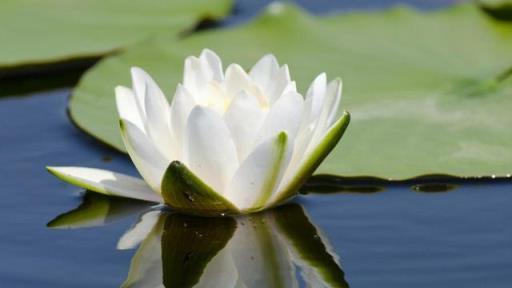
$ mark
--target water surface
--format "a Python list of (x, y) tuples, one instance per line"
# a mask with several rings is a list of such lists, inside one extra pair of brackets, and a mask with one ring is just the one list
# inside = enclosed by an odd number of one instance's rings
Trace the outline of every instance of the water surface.
[[(59, 181), (45, 171), (45, 165), (76, 165), (102, 168), (137, 175), (127, 157), (101, 145), (72, 126), (66, 115), (66, 102), (71, 88), (47, 90), (40, 88), (34, 92), (0, 99), (0, 173), (1, 177), (0, 194), (3, 198), (0, 204), (0, 287), (116, 287), (132, 281), (152, 280), (172, 286), (204, 281), (243, 281), (270, 286), (280, 284), (306, 286), (306, 282), (325, 285), (335, 283), (339, 286), (364, 287), (509, 287), (512, 282), (512, 185), (511, 181), (463, 182), (412, 187), (413, 183), (381, 185), (342, 185), (325, 187), (314, 185), (286, 209), (293, 209), (292, 217), (276, 217), (278, 210), (249, 219), (200, 220), (180, 216), (153, 208), (144, 203), (97, 196), (84, 197), (81, 189)], [(373, 9), (387, 7), (395, 1), (351, 1), (298, 1), (316, 13), (355, 8)], [(253, 1), (240, 1), (234, 15), (225, 24), (234, 25), (251, 17), (257, 9)], [(450, 1), (407, 1), (422, 8), (436, 8)], [(177, 259), (187, 259), (186, 273), (172, 274), (178, 268)], [(141, 221), (146, 214), (158, 211), (156, 223)], [(280, 224), (278, 219), (297, 219), (292, 223)], [(117, 249), (120, 238), (125, 242), (124, 250)], [(132, 228), (141, 227), (123, 237)], [(293, 233), (303, 232), (300, 237)]]

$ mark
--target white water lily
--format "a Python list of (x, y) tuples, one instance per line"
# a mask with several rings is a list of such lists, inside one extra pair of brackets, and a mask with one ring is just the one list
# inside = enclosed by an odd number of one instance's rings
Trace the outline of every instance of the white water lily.
[(220, 58), (212, 50), (204, 49), (199, 57), (190, 56), (185, 61), (183, 84), (178, 85), (171, 106), (157, 84), (146, 72), (139, 68), (131, 68), (133, 88), (116, 87), (116, 100), (120, 119), (121, 133), (127, 152), (144, 180), (104, 170), (76, 167), (48, 167), (49, 171), (64, 180), (92, 191), (112, 195), (164, 203), (176, 209), (194, 214), (247, 213), (262, 210), (282, 203), (296, 195), (299, 187), (313, 172), (338, 142), (347, 127), (350, 118), (348, 112), (338, 113), (341, 96), (341, 79), (336, 79), (328, 83), (324, 72), (312, 82), (304, 98), (297, 90), (295, 82), (291, 80), (287, 65), (280, 66), (273, 55), (264, 56), (246, 73), (242, 67), (236, 64), (229, 65), (224, 73)]

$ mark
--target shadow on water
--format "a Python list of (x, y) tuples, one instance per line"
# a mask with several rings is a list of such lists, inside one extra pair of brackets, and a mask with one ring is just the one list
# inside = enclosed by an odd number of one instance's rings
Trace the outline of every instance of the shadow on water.
[(121, 287), (302, 287), (302, 283), (312, 287), (350, 287), (345, 279), (338, 257), (327, 239), (312, 222), (303, 207), (297, 204), (288, 204), (266, 212), (246, 216), (209, 218), (182, 215), (156, 207), (150, 207), (142, 202), (127, 200), (90, 193), (86, 193), (81, 205), (75, 209), (60, 215), (47, 224), (52, 228), (76, 228), (101, 226), (134, 213), (141, 213), (138, 222), (121, 237), (118, 243), (118, 249), (124, 250), (139, 247), (132, 258), (128, 276)]
[(78, 81), (84, 72), (94, 64), (99, 59), (83, 59), (85, 60), (69, 61), (58, 63), (49, 64), (42, 66), (24, 66), (15, 70), (4, 70), (0, 69), (0, 97), (24, 95), (36, 92), (47, 91), (61, 88), (74, 86)]
[(340, 194), (345, 193), (368, 194), (383, 192), (389, 188), (409, 186), (412, 191), (424, 193), (438, 193), (454, 191), (462, 184), (485, 184), (508, 183), (512, 183), (512, 178), (508, 177), (486, 177), (464, 178), (455, 177), (447, 175), (427, 175), (405, 180), (390, 180), (374, 177), (346, 177), (322, 175), (318, 175), (310, 178), (302, 187), (300, 191), (301, 194)]

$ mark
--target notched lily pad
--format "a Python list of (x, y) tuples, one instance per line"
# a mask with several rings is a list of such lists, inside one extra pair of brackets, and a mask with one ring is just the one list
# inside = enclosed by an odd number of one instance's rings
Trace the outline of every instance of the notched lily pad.
[(429, 174), (442, 174), (466, 177), (491, 175), (504, 176), (512, 172), (512, 113), (512, 76), (507, 72), (512, 66), (512, 23), (491, 17), (474, 4), (461, 4), (442, 11), (423, 13), (403, 7), (383, 12), (361, 12), (321, 18), (313, 17), (292, 6), (274, 5), (251, 23), (235, 28), (204, 32), (179, 41), (170, 37), (162, 37), (131, 48), (98, 64), (83, 77), (70, 102), (71, 117), (82, 129), (118, 149), (123, 150), (118, 131), (113, 88), (120, 84), (129, 85), (129, 66), (141, 66), (153, 75), (170, 98), (177, 84), (181, 80), (183, 61), (187, 55), (197, 55), (202, 48), (208, 47), (219, 53), (226, 63), (237, 62), (247, 67), (264, 54), (270, 52), (289, 65), (292, 76), (297, 82), (300, 90), (304, 92), (314, 76), (323, 71), (327, 72), (330, 78), (341, 76), (344, 81), (343, 108), (352, 114), (352, 124), (345, 137), (318, 169), (316, 173), (346, 176), (371, 176), (389, 179), (404, 179)]

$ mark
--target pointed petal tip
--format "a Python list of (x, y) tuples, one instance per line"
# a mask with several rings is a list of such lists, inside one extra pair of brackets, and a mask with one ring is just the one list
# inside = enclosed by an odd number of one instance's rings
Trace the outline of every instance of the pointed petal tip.
[(46, 227), (49, 228), (54, 229), (58, 229), (59, 227), (59, 226), (55, 224), (55, 219), (52, 220), (46, 224)]
[(116, 85), (114, 91), (115, 89), (116, 94), (120, 94), (127, 90), (130, 90), (131, 92), (131, 89), (125, 86), (121, 85)]
[(63, 222), (62, 219), (62, 214), (47, 222), (46, 227), (51, 229), (60, 230), (72, 229), (73, 227), (67, 223)]
[(119, 85), (114, 88), (116, 104), (117, 106), (119, 111), (119, 107), (122, 100), (126, 101), (126, 100), (130, 93), (133, 93), (132, 89), (129, 88), (121, 85)]
[(341, 78), (340, 77), (336, 77), (328, 83), (328, 86), (332, 86), (330, 85), (336, 86), (336, 88), (338, 96), (340, 96), (342, 94), (343, 86), (343, 82)]
[(53, 219), (46, 224), (46, 227), (50, 229), (61, 230), (72, 229), (70, 228), (73, 228), (68, 225), (63, 225), (60, 220), (59, 217)]
[(288, 138), (288, 133), (286, 131), (283, 131), (279, 132), (277, 137), (277, 141), (279, 144), (283, 144), (287, 142)]
[(171, 171), (174, 170), (178, 169), (180, 170), (184, 168), (185, 167), (186, 167), (182, 162), (178, 160), (175, 160), (171, 162), (168, 167), (167, 170)]
[(278, 61), (276, 56), (272, 53), (268, 53), (266, 54), (260, 59), (264, 60), (263, 59), (269, 60), (274, 63), (275, 63), (276, 66), (278, 66)]
[(226, 69), (226, 72), (227, 74), (229, 70), (232, 74), (234, 71), (238, 71), (241, 72), (246, 73), (245, 69), (243, 67), (236, 63), (232, 63), (228, 65)]
[(69, 171), (71, 169), (79, 168), (83, 168), (83, 167), (63, 166), (45, 166), (46, 170), (53, 175), (58, 178), (66, 182), (68, 182), (72, 184), (74, 184), (72, 180), (69, 176), (67, 171)]
[(186, 57), (184, 63), (185, 63), (185, 67), (186, 66), (193, 64), (191, 62), (193, 61), (198, 62), (196, 61), (200, 61), (199, 57), (197, 57), (193, 55)]
[[(315, 90), (322, 90), (326, 89), (327, 85), (327, 75), (325, 72), (321, 72), (323, 73), (318, 74), (310, 84), (307, 92), (306, 95), (310, 94), (314, 94)], [(322, 94), (326, 92), (324, 91), (322, 92), (316, 92)]]
[(343, 82), (341, 77), (340, 78), (339, 76), (335, 78), (330, 82), (334, 83), (336, 82), (340, 84), (338, 85), (342, 85)]
[(141, 68), (137, 66), (133, 66), (131, 67), (130, 68), (130, 72), (132, 75), (140, 73), (144, 73), (145, 71)]
[(123, 119), (120, 119), (118, 120), (120, 129), (122, 132), (125, 131), (126, 127), (126, 125)]
[(258, 63), (260, 64), (264, 62), (270, 61), (272, 64), (272, 66), (278, 67), (278, 61), (276, 56), (272, 53), (266, 53), (257, 60), (255, 64), (256, 66)]
[(349, 122), (350, 122), (351, 116), (350, 112), (345, 110), (343, 110), (341, 118), (346, 118), (346, 121)]
[[(143, 74), (144, 74), (144, 70), (143, 69), (139, 67), (134, 66), (130, 68), (130, 74), (132, 79), (132, 83), (135, 85), (136, 82), (139, 81), (144, 81), (141, 79)], [(134, 87), (135, 89), (135, 86)]]
[(45, 166), (45, 169), (51, 174), (55, 176), (58, 176), (56, 175), (56, 171), (55, 168), (57, 167), (49, 166)]
[(220, 58), (216, 52), (209, 48), (203, 48), (200, 54), (200, 57), (210, 54), (210, 55)]
[(55, 166), (45, 166), (45, 169), (50, 173), (55, 176), (59, 178), (62, 176), (62, 172), (58, 170), (67, 167)]

